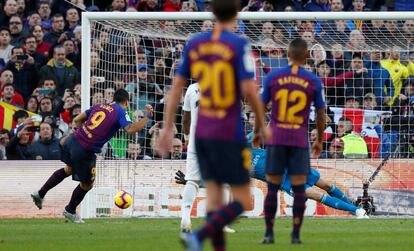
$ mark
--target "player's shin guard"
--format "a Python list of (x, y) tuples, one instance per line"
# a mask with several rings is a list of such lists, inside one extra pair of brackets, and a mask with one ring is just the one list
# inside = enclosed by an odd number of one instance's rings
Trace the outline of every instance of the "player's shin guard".
[(65, 208), (67, 212), (74, 214), (76, 213), (76, 209), (77, 207), (81, 202), (87, 193), (89, 191), (83, 190), (79, 184), (73, 191), (71, 199), (69, 203)]
[(303, 217), (305, 209), (305, 205), (307, 198), (306, 199), (305, 189), (304, 185), (300, 185), (296, 186), (292, 186), (293, 194), (294, 192), (293, 214), (293, 225), (292, 238), (298, 238), (299, 240), (300, 234), (299, 236), (301, 225), (302, 225)]
[(267, 237), (274, 237), (273, 228), (275, 216), (277, 209), (277, 202), (278, 204), (277, 197), (277, 193), (279, 189), (279, 185), (273, 184), (268, 182), (267, 185), (268, 189), (267, 194), (264, 201), (264, 211), (266, 228), (265, 235)]
[[(211, 236), (211, 240), (214, 250), (215, 251), (224, 251), (225, 249), (225, 244), (224, 233), (222, 229), (215, 234), (216, 235)], [(208, 213), (207, 214), (207, 220), (208, 220), (212, 217), (213, 213), (214, 212), (210, 212)]]
[(234, 201), (229, 204), (216, 211), (212, 215), (200, 230), (196, 233), (199, 240), (202, 241), (208, 237), (208, 236), (212, 237), (213, 236), (222, 230), (224, 226), (234, 221), (239, 215), (243, 213), (244, 209), (242, 204), (238, 201)]
[(347, 203), (352, 204), (352, 203), (341, 190), (334, 185), (333, 184), (328, 192), (329, 195), (333, 197), (337, 198)]
[(342, 210), (350, 212), (355, 213), (358, 208), (352, 204), (351, 203), (347, 203), (337, 198), (330, 196), (324, 194), (321, 199), (321, 203), (333, 208)]
[(48, 191), (63, 181), (68, 176), (63, 168), (60, 169), (55, 171), (49, 178), (39, 191), (39, 195), (41, 198), (45, 198), (44, 197)]
[(181, 212), (182, 212), (181, 216), (182, 222), (182, 226), (190, 223), (191, 213), (192, 207), (195, 199), (197, 195), (198, 189), (199, 188), (198, 184), (192, 181), (187, 181), (183, 191), (183, 195), (181, 207)]

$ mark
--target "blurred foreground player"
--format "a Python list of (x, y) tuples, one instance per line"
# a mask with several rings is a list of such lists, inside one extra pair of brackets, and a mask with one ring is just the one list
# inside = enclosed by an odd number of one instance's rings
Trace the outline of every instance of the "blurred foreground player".
[[(196, 251), (202, 249), (202, 242), (210, 236), (215, 251), (225, 250), (223, 227), (236, 219), (250, 204), (249, 172), (250, 164), (250, 152), (246, 146), (242, 123), (240, 119), (242, 94), (246, 97), (256, 114), (254, 141), (257, 143), (271, 133), (264, 126), (263, 105), (258, 97), (254, 75), (255, 67), (250, 45), (248, 41), (232, 32), (236, 24), (236, 18), (241, 2), (234, 0), (213, 0), (212, 4), (213, 12), (217, 20), (214, 30), (210, 32), (199, 33), (189, 40), (183, 51), (182, 61), (173, 82), (173, 86), (168, 96), (166, 115), (164, 123), (165, 127), (160, 136), (158, 148), (161, 154), (166, 154), (171, 146), (176, 109), (184, 86), (187, 79), (192, 78), (199, 82), (201, 97), (199, 103), (199, 108), (195, 139), (196, 150), (202, 178), (205, 182), (207, 193), (207, 222), (195, 233), (183, 233), (182, 239), (188, 250)], [(223, 206), (223, 184), (230, 184), (234, 200), (230, 204)]]
[(307, 43), (302, 39), (298, 38), (291, 41), (288, 48), (288, 57), (290, 66), (269, 72), (265, 80), (263, 90), (262, 99), (265, 104), (272, 102), (272, 116), (270, 124), (272, 131), (272, 138), (267, 141), (266, 176), (268, 191), (264, 203), (266, 232), (262, 244), (274, 243), (273, 223), (277, 207), (277, 192), (282, 181), (282, 176), (287, 170), (292, 186), (294, 200), (293, 207), (293, 229), (291, 235), (291, 244), (300, 244), (300, 229), (302, 224), (306, 200), (305, 185), (310, 165), (308, 143), (308, 124), (311, 102), (316, 107), (316, 118), (318, 137), (313, 146), (313, 156), (319, 156), (322, 149), (322, 138), (325, 125), (325, 103), (323, 97), (322, 83), (316, 75), (303, 68), (306, 62), (307, 54)]
[(48, 191), (60, 183), (67, 177), (72, 175), (72, 179), (81, 182), (74, 190), (69, 203), (65, 208), (63, 212), (64, 217), (75, 223), (81, 223), (85, 222), (76, 213), (76, 208), (81, 202), (88, 191), (92, 189), (96, 171), (96, 153), (100, 152), (103, 145), (110, 140), (115, 133), (122, 127), (126, 133), (131, 135), (142, 129), (149, 121), (149, 117), (152, 116), (152, 107), (147, 106), (147, 113), (146, 117), (137, 122), (132, 123), (126, 111), (128, 104), (129, 96), (128, 92), (123, 89), (119, 89), (114, 94), (113, 103), (103, 104), (98, 104), (78, 115), (74, 120), (78, 129), (72, 134), (61, 141), (62, 148), (61, 159), (67, 166), (55, 171), (41, 188), (40, 190), (30, 194), (37, 208), (42, 209), (44, 197)]

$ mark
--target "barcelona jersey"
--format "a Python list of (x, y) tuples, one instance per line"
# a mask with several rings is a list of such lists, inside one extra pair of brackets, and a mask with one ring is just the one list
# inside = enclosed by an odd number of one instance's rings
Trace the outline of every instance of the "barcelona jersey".
[(123, 128), (132, 123), (127, 113), (122, 107), (115, 103), (110, 103), (106, 104), (98, 104), (87, 110), (84, 112), (87, 114), (88, 118), (84, 124), (73, 135), (82, 146), (85, 150), (90, 151), (97, 153), (101, 152), (102, 146), (111, 139), (114, 134), (121, 128)]
[(325, 107), (321, 80), (314, 74), (297, 65), (293, 65), (277, 70), (273, 71), (267, 75), (264, 84), (262, 99), (265, 104), (272, 102), (272, 116), (270, 124), (272, 131), (272, 138), (268, 140), (267, 145), (276, 145), (291, 146), (303, 148), (308, 148), (308, 123), (311, 104), (313, 103), (316, 109), (321, 109)]
[(251, 51), (251, 46), (247, 39), (225, 30), (214, 30), (214, 31), (196, 34), (187, 44), (184, 49), (181, 63), (177, 71), (177, 75), (187, 78), (195, 79), (199, 84), (201, 94), (199, 103), (198, 120), (196, 128), (196, 139), (206, 139), (221, 140), (235, 142), (245, 142), (244, 129), (241, 119), (241, 90), (240, 85), (243, 80), (254, 79), (254, 73), (255, 69)]

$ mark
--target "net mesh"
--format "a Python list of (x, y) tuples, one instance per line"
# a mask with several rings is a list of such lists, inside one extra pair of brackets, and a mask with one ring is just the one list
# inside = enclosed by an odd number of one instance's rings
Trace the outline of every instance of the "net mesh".
[[(353, 199), (362, 194), (362, 182), (370, 177), (383, 158), (391, 154), (391, 158), (371, 186), (369, 194), (374, 195), (378, 213), (388, 215), (414, 215), (412, 162), (400, 158), (412, 158), (414, 154), (413, 118), (414, 86), (410, 76), (414, 74), (414, 21), (375, 21), (341, 20), (299, 21), (256, 21), (242, 20), (234, 30), (250, 39), (256, 64), (257, 83), (260, 90), (265, 76), (268, 72), (288, 65), (286, 47), (293, 38), (301, 37), (309, 43), (309, 50), (306, 68), (317, 74), (323, 82), (327, 105), (328, 123), (324, 135), (324, 149), (321, 158), (312, 161), (312, 166), (319, 170), (322, 177), (334, 183)], [(153, 149), (162, 125), (165, 96), (171, 86), (172, 78), (186, 40), (196, 32), (211, 30), (215, 24), (211, 21), (165, 21), (119, 20), (91, 21), (91, 67), (82, 70), (91, 70), (90, 105), (112, 101), (114, 90), (124, 87), (130, 94), (130, 105), (128, 113), (134, 122), (146, 115), (146, 105), (152, 105), (155, 118), (142, 130), (132, 137), (120, 132), (106, 145), (99, 157), (109, 161), (98, 161), (99, 170), (95, 189), (87, 197), (82, 210), (85, 217), (109, 216), (179, 216), (179, 198), (182, 187), (174, 183), (173, 176), (178, 169), (185, 171), (185, 161), (155, 161), (149, 159), (160, 159)], [(182, 101), (177, 112), (175, 136), (181, 143), (171, 151), (170, 159), (185, 159), (186, 143), (182, 128)], [(130, 209), (121, 211), (114, 207), (112, 197), (121, 188), (133, 193), (135, 201)], [(253, 181), (252, 188), (255, 206), (247, 215), (258, 216), (262, 211), (262, 200), (266, 189), (263, 182)], [(347, 215), (343, 211), (332, 210), (308, 199), (308, 215)], [(247, 134), (253, 130), (254, 116), (249, 105), (244, 102), (242, 115)], [(291, 197), (285, 194), (281, 198), (281, 214), (290, 214)], [(359, 145), (347, 148), (348, 139), (344, 137), (348, 132), (359, 137)], [(193, 216), (203, 216), (205, 203), (198, 197)], [(311, 143), (316, 139), (314, 117), (311, 113), (309, 135)]]
[[(293, 38), (301, 37), (309, 43), (309, 56), (306, 68), (316, 73), (324, 84), (330, 124), (326, 131), (325, 151), (329, 154), (329, 147), (337, 134), (339, 119), (343, 117), (352, 120), (341, 124), (351, 123), (355, 131), (364, 137), (368, 147), (370, 157), (375, 158), (383, 157), (392, 151), (400, 157), (412, 157), (413, 151), (411, 131), (412, 107), (414, 89), (410, 76), (414, 74), (414, 21), (377, 20), (367, 21), (353, 20), (287, 21), (245, 21), (239, 21), (235, 31), (250, 38), (256, 60), (258, 85), (261, 85), (267, 72), (288, 65), (286, 46)], [(110, 20), (91, 23), (91, 105), (102, 102), (111, 102), (114, 91), (119, 88), (125, 88), (131, 95), (130, 116), (135, 122), (144, 116), (147, 104), (152, 106), (155, 113), (153, 121), (134, 137), (128, 137), (121, 132), (104, 149), (102, 156), (108, 159), (131, 158), (158, 158), (153, 150), (153, 144), (160, 128), (163, 114), (165, 93), (169, 90), (173, 74), (186, 40), (196, 32), (211, 30), (214, 24), (211, 20), (199, 21), (152, 21)], [(177, 120), (177, 136), (186, 147), (182, 133), (181, 110), (180, 105)], [(250, 111), (249, 105), (245, 105), (244, 114), (247, 132), (251, 130), (253, 119), (249, 119)], [(385, 137), (393, 138), (387, 143)], [(310, 136), (314, 135), (310, 129)]]

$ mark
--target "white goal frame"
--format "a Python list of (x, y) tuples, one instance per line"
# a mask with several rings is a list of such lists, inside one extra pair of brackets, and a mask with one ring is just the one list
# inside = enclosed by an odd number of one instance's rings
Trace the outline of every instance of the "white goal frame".
[[(119, 20), (210, 20), (214, 18), (212, 12), (82, 12), (82, 42), (82, 56), (81, 61), (82, 65), (81, 78), (82, 94), (81, 105), (83, 111), (90, 107), (90, 75), (91, 30), (90, 21)], [(272, 21), (307, 20), (396, 20), (414, 20), (414, 12), (326, 12), (240, 12), (237, 17), (242, 20), (263, 20)]]

